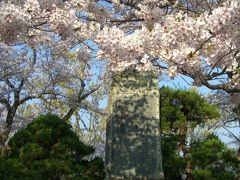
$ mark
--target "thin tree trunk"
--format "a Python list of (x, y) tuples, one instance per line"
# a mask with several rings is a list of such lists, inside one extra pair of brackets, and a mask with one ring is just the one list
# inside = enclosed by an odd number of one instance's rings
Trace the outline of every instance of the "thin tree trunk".
[(193, 178), (192, 172), (193, 172), (191, 161), (188, 156), (187, 161), (186, 169), (185, 169), (187, 177), (186, 176), (187, 180), (192, 180)]
[(0, 135), (0, 148), (5, 146), (7, 140), (11, 131), (11, 128), (10, 128), (6, 126), (6, 127), (3, 128), (3, 131)]
[(63, 120), (67, 122), (71, 117), (77, 108), (70, 108), (66, 115), (62, 118)]
[(6, 119), (6, 124), (4, 128), (3, 127), (3, 132), (0, 136), (0, 145), (1, 147), (5, 146), (11, 132), (13, 123), (13, 120), (16, 114), (17, 108), (17, 106), (14, 106), (8, 111)]
[(6, 79), (6, 82), (9, 87), (10, 87), (13, 92), (13, 102), (14, 102), (12, 106), (11, 106), (9, 101), (5, 102), (5, 103), (7, 110), (6, 124), (3, 126), (5, 126), (3, 132), (0, 136), (0, 147), (5, 146), (11, 132), (14, 118), (16, 114), (18, 108), (20, 104), (24, 103), (27, 99), (20, 101), (20, 94), (21, 90), (24, 85), (25, 80), (23, 78), (17, 88), (13, 85), (9, 79)]

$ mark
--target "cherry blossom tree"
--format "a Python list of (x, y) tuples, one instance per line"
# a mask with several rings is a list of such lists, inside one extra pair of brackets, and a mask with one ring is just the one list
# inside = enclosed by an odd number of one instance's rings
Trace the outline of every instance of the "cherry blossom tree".
[[(96, 69), (97, 67), (92, 66), (92, 53), (94, 49), (88, 47), (88, 43), (83, 41), (88, 37), (88, 30), (81, 22), (77, 22), (77, 28), (81, 27), (82, 31), (79, 36), (70, 30), (74, 27), (67, 27), (74, 22), (68, 22), (72, 15), (76, 16), (70, 8), (79, 5), (75, 3), (67, 5), (60, 1), (0, 1), (1, 14), (0, 23), (1, 24), (0, 33), (0, 47), (1, 51), (0, 68), (0, 99), (1, 127), (0, 140), (2, 145), (6, 142), (10, 134), (16, 126), (22, 126), (28, 122), (40, 113), (51, 112), (57, 113), (65, 120), (70, 119), (73, 115), (78, 116), (77, 112), (81, 109), (93, 111), (97, 113), (101, 113), (98, 107), (96, 106), (97, 102), (92, 103), (91, 95), (98, 91), (104, 79), (103, 77), (98, 77), (100, 73), (93, 72), (91, 68)], [(65, 16), (65, 20), (61, 19)]]
[[(239, 1), (231, 1), (227, 1), (220, 6), (210, 11), (206, 11), (202, 13), (194, 15), (190, 15), (183, 11), (176, 11), (164, 16), (160, 8), (153, 6), (151, 12), (149, 6), (142, 4), (138, 6), (141, 10), (137, 12), (139, 16), (142, 16), (144, 20), (141, 24), (141, 28), (134, 30), (129, 33), (118, 27), (106, 27), (98, 33), (96, 40), (100, 44), (101, 52), (101, 57), (105, 59), (111, 59), (114, 65), (113, 69), (119, 71), (130, 66), (137, 66), (138, 70), (149, 69), (153, 69), (156, 65), (162, 73), (165, 68), (168, 74), (173, 77), (180, 73), (187, 75), (194, 79), (196, 85), (204, 85), (212, 89), (222, 89), (230, 93), (235, 92), (239, 92), (239, 24)], [(162, 62), (167, 66), (162, 66)], [(218, 80), (216, 85), (216, 81), (212, 82), (214, 80)]]
[[(159, 75), (166, 73), (171, 77), (183, 74), (191, 77), (196, 85), (204, 85), (211, 89), (221, 89), (229, 93), (235, 93), (237, 100), (240, 89), (239, 82), (240, 76), (239, 69), (240, 57), (239, 48), (240, 4), (240, 0), (209, 0), (205, 1), (195, 0), (54, 0), (50, 1), (44, 0), (1, 0), (0, 5), (0, 26), (1, 62), (1, 77), (4, 81), (1, 85), (1, 112), (7, 114), (3, 109), (12, 108), (16, 111), (13, 99), (10, 105), (6, 101), (6, 97), (19, 99), (15, 102), (33, 97), (48, 96), (44, 93), (49, 93), (50, 86), (47, 86), (51, 79), (61, 87), (53, 89), (50, 96), (56, 95), (66, 87), (76, 86), (90, 88), (84, 84), (79, 73), (76, 77), (73, 72), (80, 68), (78, 63), (69, 61), (66, 55), (72, 52), (87, 70), (92, 61), (97, 65), (102, 61), (107, 61), (107, 67), (104, 72), (117, 73), (127, 68), (134, 68), (140, 71), (156, 71)], [(24, 90), (26, 97), (17, 93), (20, 89), (28, 86), (29, 90)], [(44, 84), (43, 88), (31, 88), (32, 84)], [(78, 79), (79, 83), (63, 81), (73, 79)], [(70, 116), (75, 108), (70, 108)], [(83, 95), (83, 89), (77, 93)], [(11, 88), (12, 95), (7, 94)], [(29, 78), (35, 81), (24, 80)], [(42, 80), (37, 80), (41, 76)], [(24, 72), (21, 71), (24, 66)]]
[[(1, 4), (1, 27), (0, 34), (2, 43), (10, 44), (23, 43), (34, 49), (39, 49), (39, 43), (44, 43), (51, 46), (57, 42), (56, 51), (72, 48), (74, 45), (83, 43), (87, 40), (91, 40), (99, 46), (99, 58), (110, 60), (110, 69), (113, 71), (120, 71), (131, 66), (136, 66), (137, 69), (142, 70), (156, 69), (161, 73), (166, 71), (170, 76), (174, 76), (180, 73), (187, 75), (193, 78), (196, 84), (201, 84), (213, 89), (222, 89), (228, 92), (239, 92), (238, 82), (239, 78), (238, 74), (239, 48), (239, 1), (235, 0), (219, 1), (205, 1), (205, 3), (201, 3), (197, 0), (185, 1), (166, 0), (162, 1), (156, 0), (144, 0), (140, 1), (128, 0), (104, 0), (100, 1), (70, 0), (66, 1), (56, 0), (51, 2), (43, 0), (28, 0), (24, 3), (17, 1), (3, 1)], [(211, 82), (217, 79), (219, 83), (217, 85)]]
[[(87, 68), (87, 64), (82, 61), (88, 61), (80, 57), (80, 51), (86, 54), (87, 51), (80, 49), (74, 54), (70, 52), (59, 57), (57, 56), (47, 54), (47, 50), (45, 50), (44, 55), (37, 54), (24, 47), (17, 49), (1, 44), (0, 57), (1, 55), (0, 64), (0, 104), (1, 114), (0, 119), (1, 131), (0, 135), (1, 145), (4, 145), (8, 138), (11, 132), (19, 126), (23, 126), (40, 113), (53, 112), (59, 114), (66, 121), (70, 119), (73, 114), (81, 109), (91, 110), (95, 112), (100, 110), (92, 105), (91, 100), (87, 100), (90, 96), (100, 88), (101, 84), (100, 80), (93, 82), (91, 78), (92, 76), (89, 68)], [(90, 58), (90, 54), (83, 56)], [(37, 59), (39, 55), (42, 59)], [(91, 81), (92, 85), (88, 85)]]

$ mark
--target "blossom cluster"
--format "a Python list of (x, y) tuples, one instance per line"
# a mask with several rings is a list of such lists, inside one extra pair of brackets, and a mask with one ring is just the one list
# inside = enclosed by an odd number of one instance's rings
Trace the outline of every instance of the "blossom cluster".
[[(82, 36), (80, 37), (89, 37), (88, 34), (91, 33), (87, 28), (86, 24), (79, 20), (77, 16), (78, 10), (83, 10), (86, 5), (84, 0), (82, 1), (75, 1), (64, 2), (60, 0), (49, 1), (43, 0), (26, 0), (23, 4), (0, 2), (0, 35), (1, 41), (7, 44), (11, 44), (22, 42), (31, 43), (33, 36), (36, 42), (40, 42), (49, 43), (48, 41), (52, 38), (54, 34), (64, 39), (68, 38), (69, 36), (73, 36), (76, 32)], [(50, 38), (46, 38), (47, 35)]]
[(5, 42), (13, 42), (18, 41), (27, 29), (26, 28), (29, 24), (30, 17), (22, 11), (21, 12), (21, 8), (18, 7), (13, 4), (3, 4), (1, 9), (5, 9), (0, 11), (0, 28), (1, 40)]
[[(52, 1), (42, 0), (28, 0), (21, 4), (16, 1), (2, 1), (0, 4), (0, 38), (1, 42), (10, 45), (23, 43), (31, 48), (36, 49), (44, 45), (53, 47), (59, 51), (68, 50), (75, 46), (90, 40), (95, 43), (99, 47), (98, 58), (110, 61), (110, 71), (122, 71), (127, 68), (133, 67), (139, 70), (154, 70), (154, 58), (163, 61), (167, 66), (169, 76), (173, 77), (179, 73), (194, 74), (199, 73), (206, 74), (220, 69), (232, 72), (231, 78), (231, 84), (234, 88), (239, 82), (239, 48), (240, 40), (239, 36), (240, 26), (240, 0), (228, 0), (224, 3), (210, 12), (201, 13), (194, 16), (189, 14), (184, 11), (178, 11), (174, 10), (178, 1), (174, 1), (144, 0), (134, 4), (135, 1), (125, 1), (111, 0), (107, 1), (91, 0), (70, 0), (66, 1), (56, 0)], [(88, 51), (83, 58), (81, 52), (81, 59), (89, 59)]]
[[(240, 39), (239, 33), (240, 25), (240, 2), (236, 0), (228, 1), (223, 5), (213, 10), (210, 14), (206, 12), (196, 17), (188, 16), (186, 13), (182, 12), (171, 14), (152, 22), (152, 28), (149, 28), (147, 24), (143, 23), (141, 29), (137, 30), (132, 33), (126, 33), (121, 29), (116, 27), (112, 28), (105, 28), (99, 32), (97, 37), (95, 40), (99, 45), (101, 49), (101, 54), (104, 54), (103, 58), (110, 59), (118, 71), (119, 69), (119, 63), (124, 62), (121, 65), (123, 69), (130, 64), (140, 63), (135, 59), (140, 59), (146, 55), (153, 58), (157, 57), (169, 65), (169, 75), (174, 76), (183, 69), (188, 72), (191, 73), (202, 71), (205, 66), (213, 68), (229, 68), (233, 71), (236, 71), (239, 66), (238, 62), (239, 56), (239, 43)], [(145, 18), (149, 21), (151, 13), (145, 14)], [(238, 74), (234, 79), (239, 79)], [(144, 7), (142, 12), (145, 12)], [(152, 16), (154, 21), (154, 16)]]

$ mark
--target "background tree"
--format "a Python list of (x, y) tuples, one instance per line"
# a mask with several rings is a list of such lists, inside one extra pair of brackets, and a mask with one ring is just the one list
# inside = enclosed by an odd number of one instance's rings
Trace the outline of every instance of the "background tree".
[[(94, 100), (94, 105), (90, 97), (99, 90), (103, 80), (98, 79), (97, 76), (100, 76), (100, 72), (94, 76), (94, 82), (93, 79), (93, 75), (91, 75), (90, 62), (90, 54), (83, 56), (82, 52), (79, 48), (78, 53), (68, 52), (61, 56), (55, 55), (50, 52), (54, 49), (46, 48), (43, 49), (44, 53), (43, 55), (39, 54), (33, 50), (29, 50), (23, 47), (17, 50), (0, 45), (1, 50), (0, 69), (0, 123), (0, 146), (3, 146), (11, 133), (22, 127), (28, 123), (39, 114), (49, 112), (57, 114), (67, 121), (74, 115), (82, 109), (96, 113), (101, 115), (101, 110), (96, 105), (103, 95), (103, 91), (99, 91)], [(27, 56), (28, 52), (32, 55)]]
[(220, 140), (216, 135), (212, 134), (209, 134), (205, 139), (194, 142), (192, 145), (191, 159), (193, 166), (194, 172), (193, 170), (193, 175), (194, 179), (206, 179), (229, 180), (233, 179), (231, 180), (237, 179), (238, 167), (239, 162), (240, 162), (237, 158), (237, 151), (229, 148), (222, 142)]
[[(223, 135), (232, 140), (228, 143), (237, 148), (237, 152), (238, 160), (240, 160), (240, 130), (239, 132), (240, 126), (240, 112), (239, 114), (240, 105), (231, 103), (233, 101), (238, 101), (238, 98), (236, 98), (236, 94), (232, 94), (230, 95), (223, 91), (218, 91), (213, 94), (207, 96), (208, 101), (217, 105), (219, 108), (221, 112), (221, 117), (219, 120), (209, 124), (208, 129), (212, 129), (214, 130), (220, 128), (224, 131)], [(240, 164), (239, 162), (238, 174), (237, 180), (238, 179), (240, 178)]]
[[(167, 168), (172, 161), (176, 162), (178, 158), (180, 167), (176, 166), (180, 170), (184, 163), (184, 173), (186, 173), (188, 180), (192, 179), (193, 167), (191, 159), (191, 154), (192, 148), (191, 144), (195, 141), (194, 130), (208, 120), (214, 118), (219, 118), (219, 111), (215, 106), (211, 105), (195, 91), (187, 90), (176, 90), (165, 87), (161, 87), (160, 92), (161, 96), (160, 101), (161, 115), (160, 113), (161, 121), (161, 127), (163, 140), (164, 144), (163, 147), (165, 146), (170, 147), (166, 149), (173, 149), (169, 160), (163, 153), (163, 165), (167, 172), (169, 169)], [(183, 159), (179, 158), (180, 153)], [(166, 179), (168, 175), (166, 172)], [(164, 153), (169, 153), (167, 151)]]
[[(212, 134), (208, 134), (206, 137), (197, 139), (191, 144), (191, 149), (190, 158), (192, 166), (193, 171), (192, 178), (198, 180), (207, 179), (228, 180), (232, 180), (237, 179), (239, 159), (238, 161), (237, 156), (237, 151), (233, 149), (228, 148), (216, 135)], [(185, 177), (185, 168), (187, 163), (181, 154), (178, 147), (179, 142), (177, 137), (173, 134), (169, 135), (164, 135), (162, 138), (162, 144), (163, 164), (165, 176), (165, 179), (170, 180), (174, 179), (179, 180)]]
[(54, 115), (46, 114), (48, 115), (40, 116), (30, 123), (26, 128), (19, 131), (9, 140), (9, 152), (2, 157), (0, 163), (0, 175), (1, 179), (59, 179), (64, 178), (69, 179), (103, 179), (105, 175), (103, 161), (99, 158), (93, 158), (89, 157), (94, 151), (93, 147), (86, 145), (80, 141), (78, 136), (72, 131), (71, 126), (61, 119)]
[(185, 173), (186, 161), (180, 156), (180, 152), (178, 146), (179, 141), (177, 135), (168, 133), (170, 134), (164, 133), (166, 134), (162, 134), (161, 141), (162, 150), (163, 164), (164, 175), (166, 180), (172, 180), (172, 179), (176, 180), (180, 180), (182, 179), (182, 175)]

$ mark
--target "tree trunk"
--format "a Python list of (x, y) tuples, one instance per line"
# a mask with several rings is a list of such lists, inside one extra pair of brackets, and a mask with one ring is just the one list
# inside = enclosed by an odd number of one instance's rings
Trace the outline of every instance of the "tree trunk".
[(7, 114), (5, 127), (2, 129), (4, 129), (2, 134), (0, 136), (0, 147), (1, 147), (5, 146), (10, 134), (12, 129), (13, 120), (16, 114), (17, 108), (17, 106), (13, 106), (8, 112)]
[(186, 175), (186, 179), (188, 180), (192, 180), (193, 179), (192, 172), (193, 171), (191, 161), (188, 157), (187, 162), (186, 169), (185, 169), (187, 177)]
[(8, 126), (7, 124), (4, 128), (3, 126), (3, 131), (0, 135), (0, 148), (5, 146), (6, 143), (9, 137), (9, 133), (10, 135), (12, 125)]
[(76, 110), (78, 108), (70, 108), (66, 115), (62, 118), (63, 120), (67, 122), (71, 117)]

